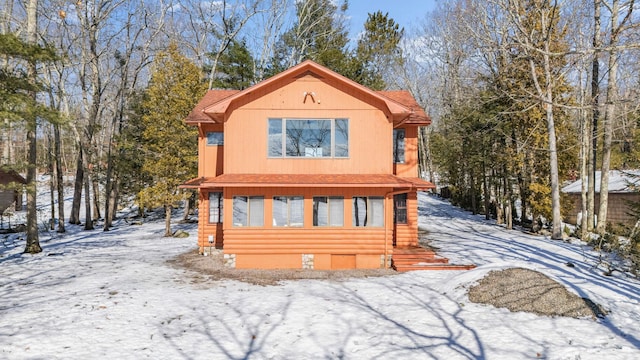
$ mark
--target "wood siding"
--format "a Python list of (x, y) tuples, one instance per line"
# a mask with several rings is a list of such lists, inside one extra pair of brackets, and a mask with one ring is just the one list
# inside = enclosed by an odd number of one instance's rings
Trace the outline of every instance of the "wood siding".
[[(622, 224), (631, 227), (635, 225), (637, 218), (629, 213), (632, 211), (630, 203), (640, 203), (640, 193), (610, 193), (608, 199), (607, 222), (616, 225)], [(564, 221), (572, 224), (576, 224), (577, 216), (581, 211), (581, 195), (571, 193), (566, 197), (573, 205), (569, 213), (564, 216)], [(597, 214), (599, 210), (599, 194), (595, 194), (595, 213)]]
[[(206, 136), (207, 132), (223, 132), (224, 128), (222, 124), (205, 124), (199, 126), (198, 152), (199, 156), (198, 161), (198, 177), (212, 177), (220, 175), (223, 173), (223, 166), (224, 146), (215, 146), (207, 145), (207, 140)], [(225, 136), (225, 143), (226, 141), (226, 134)]]
[(413, 246), (418, 245), (418, 229), (417, 192), (412, 192), (407, 194), (407, 224), (397, 224), (395, 227), (396, 246), (400, 247)]
[[(266, 94), (256, 94), (255, 100), (235, 109), (225, 124), (224, 174), (256, 173), (269, 174), (277, 173), (360, 174), (391, 174), (393, 170), (392, 165), (392, 124), (381, 111), (360, 99), (350, 96), (341, 89), (332, 87), (315, 77), (309, 76)], [(307, 118), (311, 119), (342, 118), (349, 118), (349, 158), (268, 158), (267, 153), (268, 118)], [(304, 92), (314, 92), (315, 103), (309, 96), (305, 101)]]
[(399, 127), (405, 130), (405, 159), (404, 163), (398, 164), (394, 164), (394, 174), (403, 177), (418, 177), (418, 151), (417, 128), (418, 127), (412, 126)]
[[(264, 268), (283, 267), (299, 267), (303, 254), (312, 254), (318, 258), (315, 262), (314, 269), (332, 269), (334, 265), (331, 255), (355, 255), (358, 267), (379, 268), (381, 255), (392, 253), (392, 229), (383, 227), (352, 227), (352, 196), (385, 196), (384, 190), (367, 188), (315, 188), (285, 189), (263, 188), (226, 188), (224, 196), (224, 219), (228, 219), (224, 224), (224, 253), (236, 255), (236, 268), (249, 267)], [(264, 196), (264, 227), (233, 227), (231, 221), (233, 214), (232, 202), (233, 196)], [(278, 227), (271, 224), (273, 196), (304, 196), (304, 225), (300, 227)], [(313, 196), (344, 196), (344, 227), (313, 227)], [(280, 263), (275, 259), (281, 259)]]

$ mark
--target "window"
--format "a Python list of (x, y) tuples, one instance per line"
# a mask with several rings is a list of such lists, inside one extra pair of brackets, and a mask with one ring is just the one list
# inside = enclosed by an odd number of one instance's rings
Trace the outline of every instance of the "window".
[(344, 158), (349, 156), (348, 136), (349, 132), (349, 119), (268, 119), (268, 157), (302, 157), (325, 158), (331, 157)]
[(209, 192), (209, 223), (223, 223), (223, 198), (221, 192)]
[(224, 135), (223, 137), (223, 132), (208, 132), (206, 133), (207, 139), (207, 145), (210, 146), (221, 146), (223, 145)]
[(344, 226), (344, 201), (343, 197), (313, 197), (313, 226), (330, 226), (339, 227)]
[(403, 194), (398, 194), (394, 196), (394, 223), (399, 224), (407, 224), (407, 194), (405, 193)]
[(277, 196), (273, 198), (273, 226), (282, 227), (280, 226), (302, 227), (304, 220), (304, 202), (302, 196)]
[(394, 163), (405, 163), (405, 129), (393, 129), (393, 155)]
[(353, 197), (352, 212), (352, 225), (358, 227), (380, 227), (384, 226), (384, 201), (383, 197)]
[(250, 226), (259, 227), (264, 226), (264, 198), (261, 196), (254, 196), (250, 197), (246, 196), (233, 196), (233, 226)]

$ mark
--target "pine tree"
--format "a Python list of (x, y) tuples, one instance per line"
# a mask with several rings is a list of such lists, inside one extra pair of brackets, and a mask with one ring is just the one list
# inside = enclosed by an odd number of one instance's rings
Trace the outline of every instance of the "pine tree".
[(401, 63), (402, 52), (399, 46), (401, 40), (404, 34), (404, 28), (400, 28), (396, 22), (386, 14), (379, 11), (372, 14), (370, 13), (364, 25), (365, 32), (358, 41), (356, 49), (352, 58), (354, 66), (350, 74), (344, 74), (359, 83), (375, 90), (381, 90), (387, 87), (384, 80), (384, 76), (393, 65), (397, 63)]
[(345, 22), (348, 4), (346, 0), (338, 7), (332, 0), (303, 0), (296, 2), (296, 21), (292, 27), (284, 33), (277, 44), (274, 58), (269, 73), (274, 75), (305, 60), (312, 60), (337, 72), (343, 74), (347, 73), (351, 65), (347, 47), (348, 43), (348, 35)]
[(144, 156), (142, 171), (152, 182), (149, 186), (140, 191), (138, 200), (141, 206), (146, 208), (165, 207), (165, 236), (172, 236), (170, 221), (173, 206), (186, 196), (177, 188), (183, 182), (197, 175), (197, 131), (186, 125), (183, 121), (204, 93), (206, 88), (202, 80), (201, 72), (196, 65), (180, 54), (176, 45), (172, 43), (167, 51), (159, 54), (155, 61), (150, 83), (147, 89), (142, 105), (142, 124), (143, 130), (141, 138)]
[(37, 253), (42, 251), (39, 241), (37, 225), (35, 172), (36, 168), (36, 137), (38, 122), (43, 119), (55, 122), (58, 118), (57, 113), (46, 106), (38, 102), (36, 94), (44, 90), (43, 86), (38, 80), (36, 69), (38, 64), (55, 60), (55, 52), (50, 48), (40, 46), (34, 43), (26, 43), (13, 34), (0, 34), (0, 56), (6, 57), (8, 66), (0, 69), (0, 118), (25, 124), (29, 146), (29, 157), (27, 167), (27, 239), (24, 253)]
[(253, 60), (245, 41), (237, 41), (233, 40), (225, 51), (218, 59), (217, 73), (212, 83), (213, 88), (242, 90), (252, 85), (254, 81)]

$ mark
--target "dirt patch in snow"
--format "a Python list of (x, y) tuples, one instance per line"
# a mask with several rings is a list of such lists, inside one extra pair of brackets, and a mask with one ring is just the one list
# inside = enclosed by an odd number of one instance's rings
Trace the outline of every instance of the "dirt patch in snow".
[(491, 305), (501, 308), (506, 308), (513, 312), (521, 311), (534, 313), (539, 315), (572, 317), (574, 318), (595, 317), (603, 318), (607, 313), (600, 305), (596, 304), (589, 299), (581, 297), (568, 291), (565, 287), (540, 272), (522, 268), (512, 268), (503, 270), (490, 272), (474, 286), (469, 289), (468, 295), (471, 302)]
[(223, 264), (223, 255), (221, 250), (213, 250), (210, 256), (207, 249), (207, 256), (200, 255), (196, 249), (182, 254), (168, 261), (174, 266), (191, 270), (195, 272), (191, 281), (193, 283), (200, 283), (209, 280), (235, 280), (258, 285), (277, 285), (282, 281), (307, 279), (330, 280), (339, 281), (354, 278), (360, 278), (375, 277), (397, 275), (398, 273), (390, 269), (368, 269), (346, 270), (334, 270), (330, 271), (297, 269), (285, 270), (287, 269), (262, 270), (226, 268)]

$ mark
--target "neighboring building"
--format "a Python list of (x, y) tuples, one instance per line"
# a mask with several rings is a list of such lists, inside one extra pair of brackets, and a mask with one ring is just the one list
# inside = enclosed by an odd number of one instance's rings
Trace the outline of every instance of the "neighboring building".
[[(632, 212), (632, 205), (635, 203), (640, 203), (640, 171), (636, 170), (624, 171), (616, 171), (609, 172), (607, 222), (613, 224), (623, 224), (629, 226), (633, 226), (638, 219)], [(578, 180), (562, 188), (562, 192), (567, 194), (573, 205), (572, 209), (565, 217), (565, 222), (573, 224), (577, 224), (580, 220), (582, 204), (581, 197), (582, 180)], [(599, 211), (599, 205), (600, 183), (601, 172), (597, 171), (595, 175), (595, 214), (597, 215)]]
[(297, 268), (330, 269), (387, 267), (395, 248), (404, 248), (418, 245), (417, 191), (432, 189), (434, 185), (417, 177), (417, 128), (430, 125), (430, 119), (408, 91), (373, 91), (311, 61), (306, 61), (275, 76), (242, 91), (210, 90), (187, 118), (187, 123), (198, 127), (199, 177), (186, 183), (181, 187), (199, 189), (198, 245), (202, 251), (212, 245), (223, 249), (226, 266), (238, 268)]
[(22, 201), (23, 185), (26, 184), (26, 180), (16, 172), (12, 170), (5, 170), (0, 167), (0, 214), (2, 213), (13, 204), (15, 204), (15, 210), (22, 210)]

